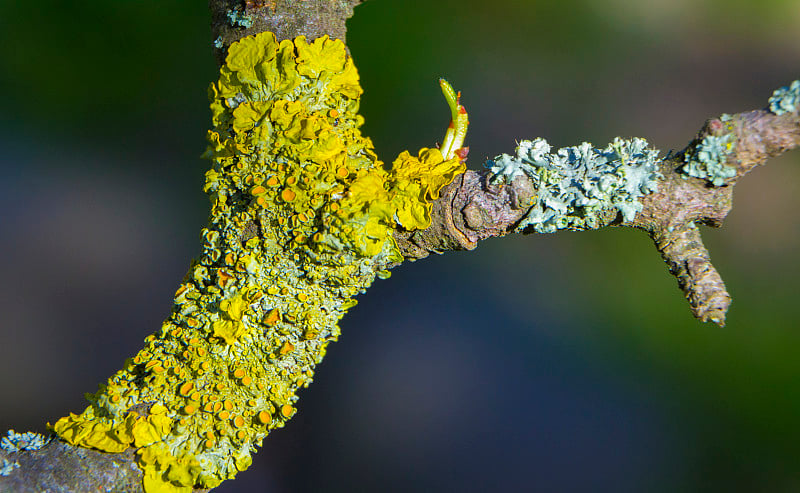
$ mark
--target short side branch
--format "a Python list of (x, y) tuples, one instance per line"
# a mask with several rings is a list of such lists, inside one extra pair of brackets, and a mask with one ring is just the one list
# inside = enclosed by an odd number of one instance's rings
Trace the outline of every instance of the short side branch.
[(679, 229), (671, 230), (658, 230), (651, 233), (651, 237), (671, 272), (676, 278), (689, 303), (695, 317), (705, 322), (709, 320), (723, 327), (725, 320), (725, 315), (732, 299), (727, 291), (720, 275), (711, 262), (709, 254), (703, 243), (699, 230), (693, 223), (689, 223)]

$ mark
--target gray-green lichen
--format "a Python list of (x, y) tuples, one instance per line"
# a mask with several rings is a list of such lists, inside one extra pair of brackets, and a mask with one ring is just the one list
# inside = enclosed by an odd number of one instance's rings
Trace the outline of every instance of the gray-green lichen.
[(3, 437), (0, 441), (0, 449), (10, 453), (17, 452), (23, 450), (37, 450), (44, 446), (47, 443), (48, 439), (41, 434), (32, 432), (17, 433), (12, 429), (7, 432), (7, 436)]
[[(697, 145), (693, 152), (687, 152), (684, 159), (685, 163), (681, 170), (686, 174), (696, 178), (705, 179), (717, 187), (725, 184), (726, 180), (736, 176), (736, 168), (725, 164), (727, 157), (735, 148), (735, 134), (727, 133), (721, 136), (708, 135)], [(723, 114), (722, 122), (728, 121)]]
[(16, 468), (20, 467), (19, 463), (10, 461), (6, 459), (2, 459), (2, 463), (0, 463), (0, 476), (7, 476), (11, 474)]
[(794, 80), (789, 86), (785, 86), (775, 90), (769, 100), (770, 106), (770, 111), (777, 115), (781, 115), (785, 113), (790, 113), (796, 111), (800, 105), (800, 80)]
[(517, 147), (515, 156), (504, 154), (486, 163), (491, 172), (490, 181), (496, 183), (502, 180), (509, 182), (519, 176), (527, 176), (532, 179), (537, 190), (537, 195), (528, 212), (517, 225), (518, 231), (530, 228), (539, 233), (550, 233), (562, 229), (582, 229), (599, 227), (601, 215), (612, 208), (620, 212), (625, 223), (631, 221), (642, 208), (639, 198), (657, 190), (657, 180), (664, 177), (658, 172), (658, 151), (650, 149), (646, 140), (638, 138), (628, 140), (617, 138), (603, 149), (594, 148), (590, 143), (560, 149), (553, 154), (545, 139), (538, 138), (532, 141), (522, 140)]
[(231, 26), (239, 26), (245, 28), (250, 28), (253, 24), (253, 19), (249, 16), (240, 12), (237, 10), (231, 10), (227, 12), (227, 16), (229, 20)]

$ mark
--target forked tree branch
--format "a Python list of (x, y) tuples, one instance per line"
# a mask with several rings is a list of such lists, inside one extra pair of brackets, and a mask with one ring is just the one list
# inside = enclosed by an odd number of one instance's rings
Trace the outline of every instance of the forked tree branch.
[[(684, 292), (696, 317), (722, 325), (731, 299), (702, 242), (697, 224), (719, 227), (732, 207), (732, 190), (740, 178), (768, 159), (800, 145), (800, 115), (797, 107), (787, 103), (785, 112), (765, 109), (710, 119), (682, 152), (658, 159), (638, 144), (617, 142), (605, 150), (594, 149), (587, 145), (557, 154), (546, 154), (543, 141), (521, 143), (517, 158), (507, 156), (497, 159), (506, 163), (480, 172), (466, 171), (444, 188), (432, 203), (431, 224), (427, 229), (407, 231), (397, 226), (393, 236), (404, 259), (412, 260), (449, 250), (474, 249), (480, 240), (516, 232), (546, 232), (557, 229), (596, 229), (609, 226), (634, 227), (648, 233)], [(119, 453), (100, 452), (54, 439), (43, 446), (27, 446), (15, 442), (0, 449), (0, 491), (142, 491), (142, 471), (137, 465), (133, 447)], [(360, 0), (276, 0), (210, 0), (216, 58), (222, 65), (229, 46), (246, 36), (270, 31), (280, 40), (306, 36), (309, 40), (325, 35), (344, 40), (345, 22)], [(554, 204), (551, 193), (561, 193), (570, 176), (585, 180), (577, 189), (591, 195), (574, 202)], [(145, 416), (156, 414), (150, 405), (140, 404), (129, 409)], [(606, 203), (592, 195), (605, 193), (608, 182), (616, 194)], [(623, 146), (636, 147), (629, 156)], [(642, 180), (631, 186), (634, 174)], [(246, 229), (256, 236), (256, 227)]]

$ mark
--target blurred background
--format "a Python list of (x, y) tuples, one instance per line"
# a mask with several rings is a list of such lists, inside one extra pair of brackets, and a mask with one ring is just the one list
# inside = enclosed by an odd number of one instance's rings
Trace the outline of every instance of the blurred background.
[[(389, 281), (378, 281), (341, 323), (343, 336), (330, 350), (288, 427), (270, 435), (251, 468), (217, 492), (401, 491), (800, 491), (800, 323), (797, 316), (800, 266), (800, 151), (793, 152), (752, 173), (737, 186), (733, 211), (721, 230), (703, 230), (706, 243), (734, 298), (726, 328), (696, 322), (659, 256), (644, 233), (623, 229), (508, 238), (484, 242), (473, 252), (452, 253), (399, 267)], [(209, 118), (205, 89), (216, 75), (206, 2), (171, 0), (59, 2), (0, 2), (0, 282), (0, 429), (45, 431), (45, 422), (85, 408), (83, 396), (114, 372), (168, 314), (177, 283), (198, 251), (209, 204), (201, 189), (207, 163), (200, 159)], [(470, 167), (479, 169), (487, 157), (514, 150), (515, 140), (542, 136), (558, 147), (589, 141), (601, 147), (616, 136), (643, 136), (661, 150), (681, 149), (709, 117), (763, 107), (774, 89), (800, 77), (800, 2), (793, 0), (753, 2), (742, 0), (567, 0), (560, 2), (508, 0), (438, 0), (418, 9), (401, 0), (369, 0), (349, 23), (348, 42), (362, 77), (365, 130), (387, 162), (403, 149), (430, 146), (442, 138), (449, 116), (436, 80), (444, 75), (461, 91), (470, 116)]]

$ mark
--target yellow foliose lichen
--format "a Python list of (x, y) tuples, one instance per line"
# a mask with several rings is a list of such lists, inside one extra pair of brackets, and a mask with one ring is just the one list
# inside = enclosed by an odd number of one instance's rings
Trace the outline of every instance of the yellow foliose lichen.
[(445, 159), (437, 149), (422, 149), (416, 156), (404, 151), (387, 172), (373, 150), (371, 141), (359, 133), (363, 118), (357, 114), (361, 91), (356, 70), (342, 43), (325, 37), (309, 42), (304, 37), (277, 42), (273, 34), (263, 33), (232, 44), (219, 78), (209, 89), (213, 122), (207, 154), (212, 162), (204, 188), (212, 202), (209, 225), (202, 230), (203, 253), (193, 264), (176, 293), (173, 310), (159, 331), (145, 339), (145, 347), (91, 397), (87, 411), (60, 419), (52, 428), (61, 438), (73, 444), (117, 453), (135, 447), (147, 492), (184, 492), (196, 487), (211, 488), (250, 466), (252, 453), (272, 429), (279, 428), (296, 413), (297, 390), (312, 383), (315, 365), (323, 359), (327, 345), (339, 337), (338, 321), (356, 302), (353, 297), (368, 287), (379, 272), (402, 259), (391, 234), (397, 229), (427, 228), (430, 224), (430, 201), (465, 168), (458, 158)]

